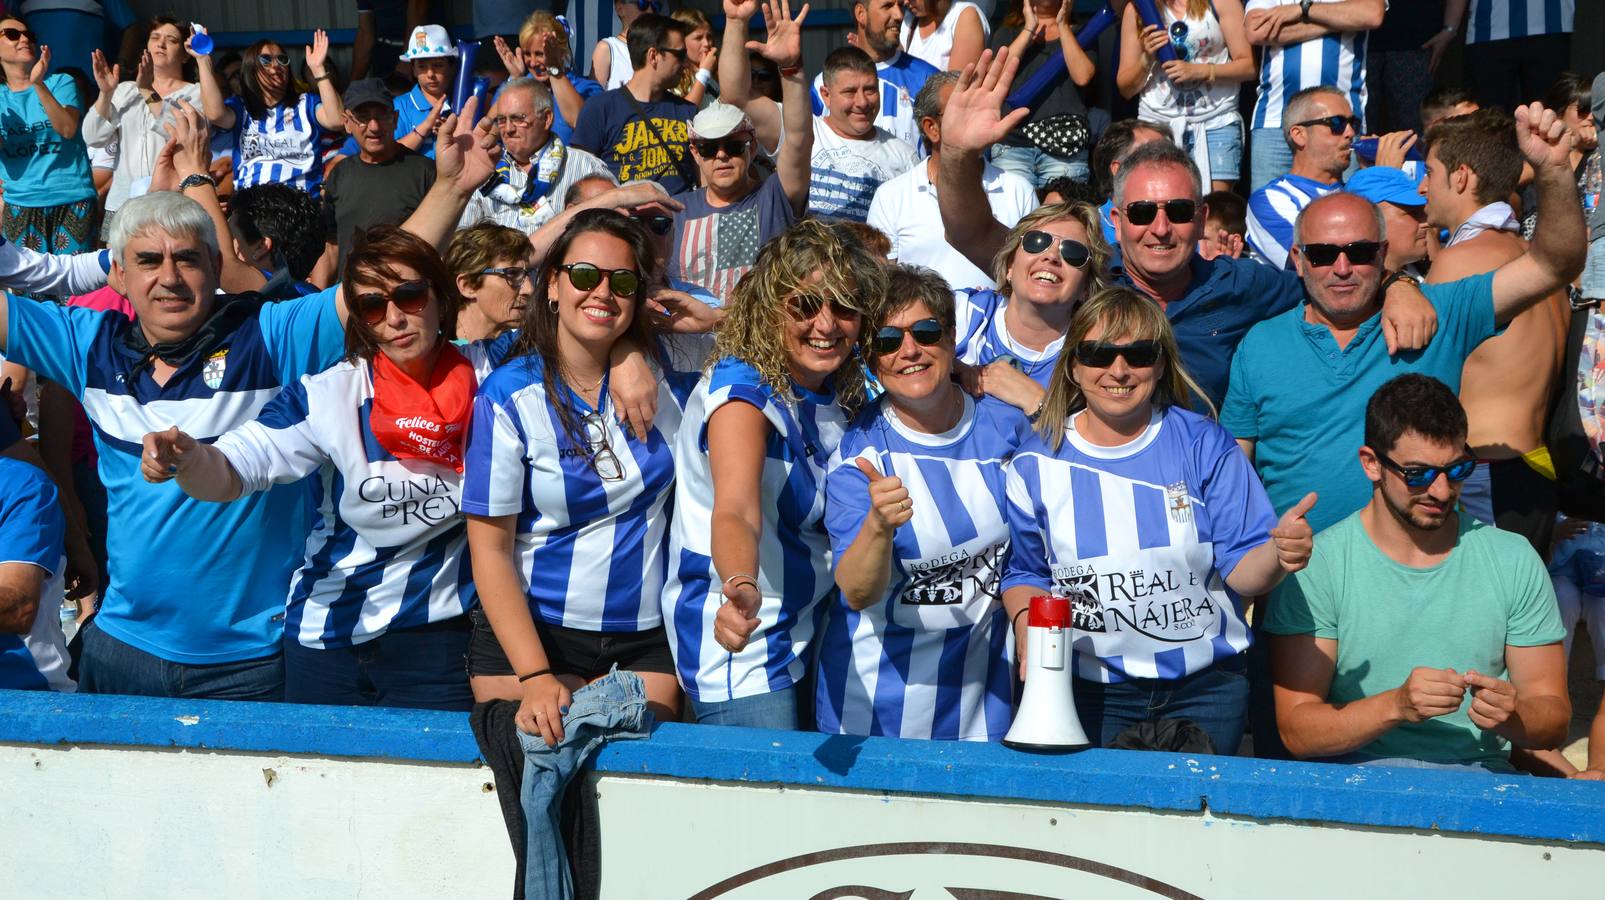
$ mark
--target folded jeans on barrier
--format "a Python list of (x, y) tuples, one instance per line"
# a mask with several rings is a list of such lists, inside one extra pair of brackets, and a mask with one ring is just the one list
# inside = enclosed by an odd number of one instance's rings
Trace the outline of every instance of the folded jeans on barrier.
[(594, 752), (607, 740), (646, 738), (652, 724), (641, 679), (631, 671), (619, 672), (616, 665), (609, 674), (575, 692), (564, 718), (564, 739), (555, 747), (548, 747), (541, 737), (517, 732), (525, 757), (521, 800), (526, 822), (526, 866), (524, 887), (526, 900), (570, 900), (574, 893), (560, 828), (561, 803), (566, 786)]

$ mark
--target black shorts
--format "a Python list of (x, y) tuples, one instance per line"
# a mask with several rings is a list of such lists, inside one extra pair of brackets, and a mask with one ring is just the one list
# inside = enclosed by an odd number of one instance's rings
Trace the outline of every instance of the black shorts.
[[(598, 632), (552, 625), (535, 616), (534, 623), (551, 668), (557, 674), (578, 676), (590, 681), (605, 675), (616, 664), (620, 669), (641, 672), (675, 674), (674, 662), (663, 626), (639, 632)], [(477, 606), (469, 612), (472, 628), (467, 656), (469, 676), (504, 676), (516, 675), (482, 609)]]

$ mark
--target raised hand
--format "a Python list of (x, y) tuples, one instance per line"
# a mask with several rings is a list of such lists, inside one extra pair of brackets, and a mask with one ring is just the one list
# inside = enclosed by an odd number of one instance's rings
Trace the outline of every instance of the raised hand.
[(716, 613), (714, 634), (716, 642), (722, 647), (734, 654), (746, 648), (750, 637), (760, 624), (758, 615), (762, 599), (752, 576), (737, 575), (728, 580), (723, 587), (723, 594), (726, 601)]
[(1304, 569), (1308, 563), (1313, 549), (1313, 531), (1306, 518), (1308, 512), (1316, 503), (1318, 495), (1310, 491), (1301, 501), (1284, 513), (1271, 533), (1279, 563), (1285, 572), (1292, 573)]
[(723, 0), (723, 10), (726, 17), (738, 19), (742, 21), (749, 21), (758, 12), (759, 0)]
[(1024, 2), (1022, 11), (1024, 20), (1022, 26), (1022, 33), (1029, 35), (1033, 41), (1039, 38), (1042, 26), (1036, 15), (1033, 5), (1029, 2)]
[(1374, 163), (1377, 166), (1385, 166), (1395, 168), (1401, 168), (1406, 160), (1408, 152), (1417, 142), (1417, 136), (1412, 130), (1406, 130), (1384, 134), (1378, 138), (1377, 151)]
[(185, 51), (192, 57), (198, 60), (210, 60), (210, 53), (203, 54), (196, 51), (193, 46), (193, 42), (197, 34), (204, 33), (191, 28), (191, 34), (186, 39), (184, 45)]
[(510, 78), (524, 76), (528, 71), (521, 53), (509, 47), (502, 36), (498, 35), (494, 39), (494, 47), (508, 73)]
[(1453, 669), (1438, 669), (1426, 667), (1416, 667), (1396, 692), (1395, 699), (1399, 711), (1406, 722), (1415, 723), (1454, 712), (1459, 708), (1466, 688), (1466, 680)]
[(765, 22), (768, 29), (765, 42), (747, 41), (746, 48), (757, 52), (783, 69), (797, 65), (801, 59), (801, 28), (810, 8), (808, 3), (803, 4), (795, 20), (791, 19), (789, 0), (779, 0), (779, 4), (768, 2), (762, 3)]
[(180, 180), (177, 174), (175, 159), (178, 144), (169, 131), (169, 137), (159, 152), (154, 162), (149, 191), (154, 192), (176, 190)]
[(174, 426), (164, 431), (147, 433), (143, 440), (143, 451), (141, 455), (141, 474), (149, 483), (163, 483), (170, 480), (184, 470), (196, 458), (193, 453), (198, 443), (191, 437)]
[(313, 76), (317, 77), (326, 73), (325, 63), (328, 55), (329, 43), (327, 33), (322, 29), (318, 29), (314, 32), (312, 45), (304, 47), (305, 60), (308, 68)]
[(135, 83), (141, 94), (147, 97), (154, 89), (154, 64), (150, 54), (148, 50), (142, 52), (136, 71)]
[(1555, 112), (1546, 108), (1540, 103), (1535, 102), (1524, 106), (1518, 106), (1515, 111), (1515, 121), (1518, 144), (1526, 160), (1537, 170), (1546, 165), (1563, 168), (1569, 178), (1571, 170), (1569, 163), (1571, 148), (1564, 123)]
[(194, 174), (205, 174), (209, 171), (212, 159), (209, 128), (203, 114), (185, 99), (176, 100), (177, 108), (172, 119), (164, 128), (174, 143), (173, 167), (180, 180)]
[(478, 96), (471, 96), (465, 103), (463, 109), (440, 120), (436, 126), (436, 181), (454, 185), (465, 194), (477, 189), (494, 174), (496, 161), (499, 154), (499, 141), (493, 130), (490, 117), (483, 118), (477, 127), (471, 124), (478, 102)]
[(1503, 726), (1515, 713), (1517, 700), (1517, 688), (1510, 682), (1480, 673), (1469, 669), (1463, 679), (1471, 694), (1471, 702), (1468, 707), (1468, 715), (1474, 725), (1486, 731), (1493, 731)]
[(41, 84), (49, 70), (51, 55), (48, 45), (39, 45), (39, 56), (29, 73), (29, 84), (36, 85)]
[(856, 466), (868, 479), (868, 493), (870, 504), (870, 514), (865, 523), (870, 524), (883, 534), (890, 534), (912, 518), (912, 501), (900, 478), (883, 475), (869, 459), (861, 457), (855, 459)]
[(717, 71), (717, 63), (719, 47), (715, 45), (707, 48), (699, 65), (700, 69), (714, 75)]
[(100, 93), (109, 97), (120, 82), (120, 65), (108, 65), (107, 60), (101, 50), (97, 49), (92, 51), (92, 66), (93, 76)]
[(1001, 107), (1018, 68), (1018, 61), (1010, 56), (1007, 48), (1001, 48), (994, 56), (992, 50), (985, 50), (975, 64), (966, 66), (955, 85), (942, 118), (941, 141), (944, 151), (981, 152), (1000, 141), (1030, 114), (1029, 108), (1018, 108), (1006, 115), (1001, 115)]

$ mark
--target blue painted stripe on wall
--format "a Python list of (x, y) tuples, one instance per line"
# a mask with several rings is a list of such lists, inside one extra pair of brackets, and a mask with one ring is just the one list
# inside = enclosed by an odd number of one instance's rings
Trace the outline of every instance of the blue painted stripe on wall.
[[(1301, 820), (1605, 845), (1605, 784), (1431, 770), (1377, 769), (1193, 755), (1094, 750), (1067, 756), (1023, 754), (994, 744), (910, 741), (678, 724), (662, 724), (649, 740), (611, 744), (598, 755), (596, 769), (610, 773), (945, 795), (1191, 812), (1206, 804), (1214, 816)], [(59, 694), (0, 690), (0, 744), (89, 744), (243, 751), (471, 763), (479, 756), (464, 715), (444, 712)]]

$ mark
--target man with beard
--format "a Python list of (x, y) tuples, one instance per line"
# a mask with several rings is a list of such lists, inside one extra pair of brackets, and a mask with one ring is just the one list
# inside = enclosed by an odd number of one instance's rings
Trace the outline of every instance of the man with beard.
[(1482, 769), (1511, 773), (1510, 745), (1529, 750), (1557, 748), (1565, 738), (1570, 717), (1560, 619), (1552, 586), (1538, 555), (1518, 536), (1485, 525), (1456, 511), (1460, 485), (1476, 464), (1467, 445), (1467, 416), (1449, 387), (1425, 375), (1407, 373), (1384, 384), (1367, 403), (1359, 462), (1373, 489), (1368, 505), (1316, 537), (1309, 566), (1283, 582), (1272, 596), (1266, 630), (1271, 632), (1277, 720), (1283, 741), (1295, 757), (1387, 766)]
[(1352, 159), (1352, 142), (1360, 135), (1361, 121), (1353, 112), (1348, 99), (1341, 92), (1328, 87), (1313, 87), (1293, 95), (1283, 115), (1282, 134), (1292, 153), (1291, 170), (1254, 191), (1248, 202), (1248, 243), (1259, 257), (1276, 268), (1288, 268), (1294, 218), (1314, 199), (1342, 188), (1342, 178)]
[[(934, 66), (903, 51), (900, 44), (900, 32), (905, 8), (900, 0), (855, 0), (852, 9), (855, 25), (849, 42), (866, 53), (874, 63), (878, 77), (879, 109), (873, 124), (917, 148), (920, 138), (919, 123), (914, 114), (914, 99), (927, 78), (939, 72)], [(829, 105), (825, 98), (823, 73), (813, 81), (812, 110), (815, 116), (824, 117)]]

